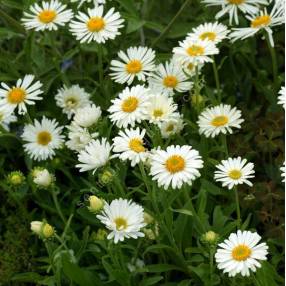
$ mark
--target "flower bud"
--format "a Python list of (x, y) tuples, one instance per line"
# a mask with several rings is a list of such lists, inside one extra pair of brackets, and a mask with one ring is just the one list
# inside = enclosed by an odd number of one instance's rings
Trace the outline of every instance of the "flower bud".
[(203, 234), (201, 238), (202, 242), (208, 244), (213, 245), (217, 244), (219, 237), (219, 235), (213, 231), (209, 231), (204, 234)]
[(38, 187), (43, 188), (47, 188), (51, 186), (55, 180), (54, 176), (50, 173), (49, 172), (47, 169), (36, 168), (32, 171), (33, 181)]
[(107, 185), (111, 183), (113, 181), (115, 173), (114, 172), (112, 169), (108, 168), (109, 169), (105, 169), (102, 173), (99, 174), (99, 182), (103, 185)]
[(25, 181), (25, 177), (23, 173), (20, 171), (14, 171), (12, 172), (8, 175), (7, 180), (8, 184), (12, 185), (13, 186), (18, 186), (22, 185)]
[(95, 213), (99, 211), (103, 208), (104, 204), (104, 201), (96, 196), (92, 195), (93, 196), (90, 196), (88, 200), (89, 200), (89, 206), (88, 208), (90, 212), (94, 212)]
[(193, 105), (197, 105), (203, 102), (204, 100), (203, 96), (199, 95), (193, 95), (192, 94), (191, 99)]
[(55, 233), (54, 229), (51, 225), (46, 222), (38, 221), (33, 221), (30, 223), (31, 227), (31, 231), (43, 238), (51, 238), (54, 234)]
[(106, 239), (108, 233), (107, 232), (105, 229), (101, 229), (102, 228), (98, 229), (98, 230), (95, 235), (95, 239), (97, 240), (101, 240), (101, 241)]
[(145, 212), (144, 211), (143, 218), (144, 216), (144, 221), (146, 224), (146, 225), (150, 224), (154, 222), (154, 219), (149, 213)]

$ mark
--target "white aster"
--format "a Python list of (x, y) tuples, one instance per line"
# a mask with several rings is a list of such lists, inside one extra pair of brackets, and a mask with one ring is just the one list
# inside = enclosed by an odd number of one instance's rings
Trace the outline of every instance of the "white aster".
[(190, 63), (195, 65), (202, 64), (213, 61), (210, 56), (213, 55), (218, 54), (219, 52), (218, 48), (215, 46), (214, 42), (205, 40), (196, 39), (188, 37), (184, 40), (185, 41), (179, 42), (179, 47), (175, 47), (173, 50), (173, 54), (177, 57), (180, 62), (186, 65), (190, 64)]
[(216, 19), (218, 19), (225, 15), (225, 14), (229, 14), (229, 22), (231, 26), (233, 21), (234, 19), (235, 24), (239, 24), (238, 12), (240, 11), (244, 13), (245, 14), (252, 14), (256, 13), (259, 9), (259, 5), (267, 5), (269, 1), (265, 0), (202, 0), (202, 2), (208, 6), (220, 6), (221, 10), (216, 14)]
[(214, 176), (214, 177), (217, 182), (221, 182), (223, 187), (228, 187), (226, 188), (231, 189), (235, 186), (242, 184), (246, 184), (250, 186), (254, 185), (248, 179), (253, 178), (255, 173), (254, 168), (254, 164), (252, 163), (247, 163), (247, 160), (240, 157), (236, 157), (238, 158), (229, 158), (226, 160), (222, 160), (221, 163), (216, 166), (217, 171), (215, 171)]
[(146, 79), (155, 68), (154, 59), (155, 61), (155, 51), (149, 48), (140, 46), (138, 47), (131, 47), (127, 49), (126, 53), (122, 51), (119, 51), (118, 56), (121, 60), (111, 60), (111, 75), (112, 79), (121, 84), (126, 83), (130, 86), (136, 77), (140, 81), (145, 81)]
[(199, 126), (199, 134), (203, 134), (207, 137), (214, 137), (221, 133), (225, 134), (228, 133), (232, 134), (233, 132), (232, 128), (241, 128), (241, 123), (245, 120), (241, 118), (241, 111), (234, 107), (233, 109), (230, 105), (220, 104), (220, 105), (213, 107), (208, 108), (203, 111), (199, 116), (197, 123)]
[(282, 105), (285, 110), (286, 99), (285, 90), (285, 86), (282, 86), (279, 92), (278, 100), (278, 104)]
[(16, 122), (17, 121), (17, 117), (15, 116), (13, 112), (9, 107), (5, 106), (0, 106), (0, 125), (7, 131), (9, 131), (10, 128), (9, 127), (10, 123)]
[(181, 146), (177, 146), (171, 145), (165, 150), (160, 150), (160, 149), (152, 151), (150, 159), (151, 168), (150, 169), (150, 174), (153, 178), (152, 179), (157, 181), (159, 186), (163, 186), (166, 190), (170, 185), (174, 189), (181, 188), (183, 184), (191, 185), (196, 178), (200, 176), (199, 169), (203, 167), (203, 161), (202, 161), (198, 151), (187, 145)]
[(95, 104), (91, 104), (84, 107), (77, 109), (73, 118), (73, 122), (79, 126), (86, 128), (96, 125), (96, 124), (100, 118), (102, 113), (101, 108), (96, 106)]
[(35, 29), (36, 31), (51, 30), (57, 30), (59, 26), (64, 26), (73, 16), (73, 11), (65, 8), (68, 6), (63, 4), (57, 0), (52, 0), (50, 1), (43, 1), (40, 6), (38, 3), (36, 3), (29, 7), (30, 13), (24, 12), (24, 16), (21, 21), (22, 21), (25, 28), (29, 30), (30, 29)]
[(256, 14), (252, 14), (245, 16), (250, 22), (249, 27), (241, 28), (233, 28), (232, 31), (233, 31), (230, 35), (232, 42), (254, 36), (257, 33), (264, 30), (267, 33), (271, 46), (274, 47), (274, 42), (272, 34), (273, 34), (272, 27), (279, 25), (282, 25), (285, 21), (285, 11), (284, 4), (280, 1), (276, 1), (270, 13), (268, 13), (266, 8), (257, 12)]
[(216, 22), (212, 23), (206, 23), (202, 24), (195, 28), (193, 28), (192, 32), (187, 35), (189, 37), (195, 39), (205, 40), (213, 42), (216, 44), (220, 43), (223, 39), (227, 38), (228, 32), (229, 34), (228, 28), (224, 25), (220, 23)]
[(177, 107), (178, 109), (177, 104), (174, 103), (173, 98), (167, 96), (163, 94), (157, 93), (159, 94), (154, 94), (149, 96), (149, 104), (147, 108), (149, 122), (153, 123), (158, 124), (162, 122), (167, 121), (173, 118), (178, 116)]
[(139, 237), (144, 237), (144, 233), (140, 231), (145, 225), (143, 215), (144, 211), (142, 207), (135, 203), (130, 200), (130, 201), (121, 198), (113, 200), (110, 204), (105, 203), (103, 210), (100, 215), (97, 215), (97, 218), (105, 225), (107, 229), (111, 231), (108, 235), (106, 239), (113, 239), (115, 244), (119, 241), (124, 241), (125, 238), (132, 238), (136, 239)]
[(18, 79), (15, 86), (10, 87), (5, 83), (1, 82), (0, 95), (0, 106), (4, 106), (8, 107), (12, 110), (15, 110), (18, 106), (18, 114), (24, 114), (28, 111), (26, 105), (34, 105), (35, 101), (43, 99), (39, 96), (44, 92), (41, 90), (42, 84), (39, 80), (33, 83), (35, 76), (33, 75), (25, 75), (23, 79)]
[(144, 145), (144, 137), (146, 132), (145, 128), (141, 130), (138, 128), (134, 129), (125, 129), (124, 131), (120, 131), (117, 137), (113, 138), (113, 152), (116, 153), (113, 157), (117, 157), (124, 161), (131, 160), (131, 166), (133, 167), (140, 162), (145, 162), (148, 157), (148, 151)]
[(40, 169), (42, 170), (37, 170), (34, 175), (33, 182), (39, 187), (44, 188), (48, 188), (55, 180), (55, 179), (54, 175), (50, 173), (47, 169)]
[(94, 5), (95, 6), (101, 5), (106, 3), (106, 0), (71, 0), (72, 3), (77, 2), (79, 2), (78, 7), (79, 8), (85, 3), (91, 3), (91, 1)]
[(196, 73), (197, 71), (199, 75), (202, 68), (205, 65), (202, 63), (194, 63), (184, 62), (184, 58), (181, 57), (181, 55), (173, 54), (172, 59), (175, 62), (180, 65), (183, 70), (183, 71), (188, 77), (192, 77), (196, 75)]
[(73, 86), (69, 87), (64, 86), (58, 90), (57, 94), (55, 96), (56, 103), (58, 107), (62, 108), (63, 112), (63, 113), (67, 114), (68, 119), (70, 119), (75, 112), (80, 108), (82, 108), (90, 104), (91, 103), (90, 98), (90, 94), (88, 93), (82, 88), (78, 85), (71, 85)]
[(139, 85), (130, 88), (127, 87), (120, 93), (116, 99), (111, 100), (112, 105), (110, 106), (108, 110), (110, 114), (110, 118), (113, 123), (115, 123), (120, 129), (121, 127), (125, 128), (129, 125), (132, 127), (134, 127), (136, 123), (140, 123), (143, 120), (147, 119), (147, 108), (149, 105), (149, 90), (144, 87), (145, 86)]
[(70, 29), (73, 35), (82, 43), (89, 43), (93, 41), (100, 43), (104, 43), (110, 39), (114, 39), (121, 34), (118, 30), (123, 27), (122, 23), (124, 22), (119, 12), (115, 12), (115, 8), (111, 8), (104, 16), (104, 6), (100, 5), (101, 6), (96, 6), (92, 9), (88, 8), (87, 13), (79, 12), (76, 16), (76, 20), (71, 21), (70, 25)]
[(255, 272), (257, 268), (260, 268), (261, 266), (260, 260), (266, 260), (268, 252), (268, 247), (266, 243), (262, 243), (258, 244), (261, 238), (256, 232), (244, 231), (238, 230), (237, 233), (230, 234), (229, 238), (220, 243), (216, 252), (215, 257), (217, 264), (218, 269), (223, 269), (223, 273), (228, 273), (229, 277), (233, 277), (240, 273), (243, 276), (250, 276), (251, 271)]
[(70, 150), (74, 151), (79, 152), (85, 148), (94, 138), (98, 137), (99, 134), (97, 132), (93, 133), (91, 133), (86, 129), (88, 128), (83, 128), (73, 123), (71, 125), (67, 127), (69, 131), (68, 134), (68, 139), (65, 144)]
[(160, 131), (163, 138), (168, 138), (171, 136), (178, 134), (183, 130), (184, 126), (184, 122), (182, 116), (178, 114), (178, 115), (159, 124)]
[(163, 93), (167, 95), (173, 95), (175, 91), (181, 93), (187, 92), (191, 89), (193, 84), (188, 78), (184, 72), (181, 65), (175, 61), (165, 62), (165, 65), (161, 64), (157, 66), (155, 71), (153, 72), (148, 80), (150, 89), (154, 90), (156, 92)]
[(24, 143), (24, 149), (31, 158), (38, 161), (44, 160), (52, 158), (55, 154), (55, 150), (61, 148), (63, 141), (64, 137), (61, 133), (63, 127), (59, 127), (55, 119), (50, 120), (43, 116), (41, 122), (34, 120), (34, 124), (29, 124), (25, 125), (23, 133), (21, 136), (23, 140), (28, 143)]
[(92, 140), (85, 148), (86, 149), (81, 150), (78, 155), (78, 161), (81, 163), (76, 165), (76, 167), (80, 169), (80, 172), (83, 172), (93, 170), (93, 174), (99, 168), (105, 166), (109, 160), (110, 156), (110, 154), (112, 149), (110, 144), (109, 143), (106, 138), (102, 138), (101, 140), (97, 139), (96, 140)]
[(280, 167), (281, 174), (282, 180), (282, 182), (285, 182), (285, 162), (284, 160), (283, 166)]

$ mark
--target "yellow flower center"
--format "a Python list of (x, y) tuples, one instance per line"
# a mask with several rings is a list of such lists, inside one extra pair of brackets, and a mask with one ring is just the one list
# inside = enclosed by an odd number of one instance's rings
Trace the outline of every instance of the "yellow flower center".
[(166, 76), (163, 81), (163, 83), (166, 87), (171, 88), (175, 88), (177, 86), (178, 82), (177, 78), (175, 76), (169, 75), (171, 76)]
[(228, 175), (231, 179), (236, 180), (240, 179), (242, 175), (241, 171), (236, 169), (231, 170), (228, 174)]
[(138, 60), (134, 60), (130, 61), (127, 65), (126, 63), (126, 71), (131, 74), (135, 74), (140, 72), (142, 69), (142, 63)]
[(224, 125), (228, 123), (228, 117), (223, 115), (221, 116), (216, 116), (211, 122), (212, 125), (216, 127), (224, 126)]
[(271, 21), (271, 17), (268, 15), (262, 15), (264, 16), (259, 16), (255, 18), (255, 19), (251, 21), (251, 27), (254, 28), (258, 28), (260, 27), (269, 25)]
[(38, 144), (45, 146), (49, 144), (49, 143), (52, 139), (52, 137), (50, 133), (46, 131), (43, 131), (39, 133), (38, 132), (37, 139)]
[(195, 66), (195, 65), (191, 63), (189, 63), (187, 67), (191, 72), (194, 68)]
[(168, 158), (165, 164), (166, 165), (166, 169), (171, 173), (176, 173), (181, 171), (184, 170), (185, 166), (185, 161), (183, 157), (179, 155), (172, 155), (172, 156)]
[(164, 114), (163, 113), (162, 109), (155, 109), (153, 112), (153, 116), (156, 118), (160, 117)]
[(65, 102), (67, 106), (67, 107), (71, 108), (75, 107), (78, 103), (78, 100), (74, 97), (70, 97), (66, 99)]
[(213, 32), (204, 32), (206, 33), (202, 33), (199, 37), (201, 40), (205, 40), (206, 39), (210, 41), (214, 41), (216, 38), (216, 34)]
[(136, 110), (138, 106), (138, 99), (135, 97), (130, 96), (130, 97), (124, 100), (121, 107), (124, 112), (130, 113)]
[(14, 104), (18, 104), (24, 101), (26, 97), (26, 93), (24, 89), (15, 87), (8, 93), (8, 97), (7, 98), (9, 103)]
[(121, 217), (119, 217), (114, 220), (114, 221), (116, 225), (116, 229), (118, 230), (122, 230), (126, 229), (128, 225), (126, 219)]
[(230, 4), (239, 5), (245, 2), (245, 0), (228, 0), (228, 1)]
[(190, 46), (187, 50), (187, 53), (191, 56), (199, 56), (204, 54), (204, 48), (200, 46), (196, 45), (194, 45)]
[(172, 132), (174, 129), (174, 125), (173, 124), (169, 124), (166, 129), (167, 132)]
[(137, 153), (144, 152), (145, 150), (145, 149), (143, 145), (143, 141), (141, 139), (135, 138), (133, 139), (131, 139), (129, 143), (129, 148), (132, 150)]
[(105, 22), (103, 18), (99, 17), (93, 17), (89, 19), (87, 23), (87, 27), (90, 32), (98, 32), (105, 28)]
[(53, 10), (43, 10), (43, 11), (39, 13), (38, 18), (41, 22), (46, 24), (50, 23), (55, 19), (57, 15), (55, 11)]
[(247, 246), (243, 244), (236, 246), (232, 251), (232, 258), (237, 261), (244, 261), (250, 257), (252, 252), (250, 248)]

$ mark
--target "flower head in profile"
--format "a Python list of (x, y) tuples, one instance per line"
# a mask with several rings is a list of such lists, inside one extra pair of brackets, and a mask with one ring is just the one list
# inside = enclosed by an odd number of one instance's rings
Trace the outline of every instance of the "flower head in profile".
[(95, 105), (95, 104), (91, 104), (84, 107), (77, 109), (73, 118), (73, 123), (81, 127), (87, 128), (95, 126), (100, 118), (102, 113), (101, 108)]
[(118, 54), (119, 60), (111, 60), (111, 76), (114, 81), (122, 84), (126, 83), (130, 86), (136, 77), (140, 81), (146, 81), (146, 79), (155, 68), (154, 59), (155, 61), (155, 53), (151, 48), (144, 47), (138, 46), (140, 47), (131, 47), (127, 49), (126, 53), (121, 50)]
[(31, 231), (36, 234), (43, 239), (48, 239), (54, 236), (55, 235), (55, 231), (54, 227), (49, 224), (45, 221), (32, 221), (30, 224)]
[(179, 47), (175, 47), (173, 50), (173, 53), (181, 63), (186, 65), (190, 64), (199, 65), (197, 64), (202, 64), (213, 61), (210, 56), (213, 55), (218, 54), (219, 52), (218, 48), (216, 47), (214, 42), (210, 41), (187, 37), (184, 41), (180, 42), (179, 43)]
[(209, 22), (211, 23), (206, 23), (202, 24), (195, 28), (193, 28), (192, 32), (188, 34), (189, 39), (190, 38), (197, 39), (210, 41), (215, 43), (216, 44), (220, 43), (220, 42), (226, 38), (229, 32), (227, 27), (224, 25), (220, 23), (216, 22), (213, 23)]
[(38, 188), (46, 189), (53, 185), (53, 184), (55, 181), (55, 176), (46, 169), (41, 167), (37, 167), (32, 170), (33, 183), (34, 182)]
[(92, 140), (84, 149), (79, 152), (78, 157), (78, 161), (81, 162), (75, 166), (81, 170), (78, 171), (83, 172), (93, 170), (93, 174), (98, 168), (105, 166), (109, 160), (112, 148), (110, 144), (108, 142), (106, 138), (102, 138), (100, 141), (100, 139)]
[(104, 6), (100, 5), (101, 6), (96, 6), (92, 9), (88, 8), (87, 13), (79, 12), (76, 16), (76, 20), (71, 21), (70, 25), (70, 29), (72, 33), (81, 43), (90, 42), (94, 41), (100, 44), (105, 42), (110, 39), (114, 39), (121, 34), (118, 30), (123, 27), (123, 20), (119, 12), (115, 12), (115, 8), (111, 8), (105, 15), (104, 12)]
[(166, 94), (167, 96), (172, 95), (176, 92), (181, 93), (187, 92), (191, 89), (193, 84), (188, 78), (184, 72), (182, 67), (179, 63), (175, 61), (167, 62), (166, 61), (165, 65), (159, 64), (154, 72), (153, 72), (148, 80), (150, 89), (160, 93)]
[(254, 177), (254, 164), (252, 163), (247, 163), (247, 160), (240, 157), (236, 157), (238, 158), (229, 158), (226, 160), (222, 160), (220, 164), (216, 166), (216, 169), (214, 177), (217, 182), (222, 182), (222, 186), (224, 187), (228, 187), (228, 189), (232, 189), (235, 186), (242, 184), (246, 184), (252, 187), (252, 183), (248, 180)]
[(63, 127), (59, 127), (55, 119), (50, 120), (45, 117), (43, 117), (41, 121), (35, 119), (33, 124), (29, 124), (25, 125), (23, 133), (21, 136), (25, 142), (24, 147), (25, 152), (33, 159), (39, 161), (46, 160), (52, 158), (55, 154), (55, 150), (62, 147), (63, 143), (64, 136), (61, 134)]
[(278, 25), (282, 25), (285, 21), (285, 8), (283, 2), (279, 0), (274, 2), (275, 3), (270, 13), (268, 13), (267, 9), (260, 10), (256, 13), (252, 13), (246, 16), (249, 21), (249, 27), (239, 28), (233, 28), (230, 37), (233, 42), (239, 40), (248, 38), (253, 36), (261, 31), (266, 31), (270, 42), (271, 46), (274, 47), (274, 42), (272, 34), (273, 34), (272, 28)]
[(231, 26), (232, 24), (234, 19), (235, 24), (239, 25), (239, 21), (238, 12), (240, 11), (244, 13), (244, 14), (255, 13), (259, 10), (259, 5), (267, 5), (269, 1), (265, 0), (202, 0), (202, 2), (208, 6), (217, 6), (221, 7), (221, 9), (216, 15), (216, 19), (218, 19), (225, 15), (225, 14), (229, 14), (229, 22)]
[(13, 111), (8, 106), (4, 105), (5, 106), (0, 106), (0, 126), (1, 126), (7, 131), (9, 131), (10, 127), (9, 128), (10, 123), (16, 122), (17, 121), (17, 117), (15, 116)]
[(120, 129), (121, 127), (125, 128), (128, 126), (134, 127), (136, 123), (140, 123), (143, 120), (147, 119), (148, 115), (147, 114), (147, 108), (149, 105), (149, 90), (144, 87), (143, 85), (138, 85), (131, 87), (131, 88), (127, 87), (120, 93), (116, 99), (111, 100), (112, 105), (110, 106), (108, 110), (110, 114), (109, 116), (112, 122), (114, 122)]
[(166, 190), (170, 186), (174, 189), (181, 188), (184, 184), (191, 185), (196, 178), (200, 176), (199, 168), (200, 170), (203, 166), (203, 161), (202, 161), (198, 151), (187, 145), (182, 146), (178, 146), (171, 145), (165, 150), (154, 150), (151, 155), (150, 162), (151, 166), (150, 175), (154, 178), (152, 179), (157, 181), (159, 186), (163, 186)]
[(91, 103), (90, 98), (90, 94), (89, 94), (82, 88), (78, 85), (72, 85), (71, 87), (67, 87), (65, 86), (59, 89), (56, 95), (55, 94), (56, 105), (63, 109), (63, 113), (67, 114), (68, 118), (70, 119), (75, 112), (79, 109), (84, 107), (90, 104)]
[(139, 205), (131, 201), (122, 198), (113, 200), (110, 204), (105, 204), (102, 212), (97, 217), (106, 227), (110, 232), (107, 237), (107, 239), (113, 239), (115, 244), (119, 241), (124, 241), (125, 238), (132, 238), (136, 239), (139, 237), (144, 237), (144, 233), (140, 231), (145, 225), (143, 216), (144, 212), (143, 208)]
[(256, 232), (244, 231), (238, 230), (237, 233), (230, 234), (229, 238), (220, 243), (217, 250), (215, 254), (215, 258), (217, 263), (217, 267), (221, 269), (231, 277), (233, 277), (240, 273), (243, 276), (250, 276), (251, 271), (255, 272), (257, 268), (261, 267), (260, 261), (266, 260), (268, 252), (268, 246), (264, 243), (258, 243), (262, 239)]
[(124, 131), (120, 131), (117, 137), (113, 138), (113, 152), (116, 154), (112, 157), (117, 157), (124, 161), (131, 160), (131, 166), (133, 167), (140, 162), (145, 162), (148, 156), (148, 151), (144, 145), (144, 137), (146, 132), (145, 128), (141, 130), (138, 128), (134, 129), (125, 129)]
[(278, 100), (278, 104), (282, 105), (285, 110), (286, 101), (285, 86), (282, 86), (279, 92)]
[(197, 123), (199, 126), (199, 134), (203, 134), (207, 137), (214, 137), (221, 133), (225, 134), (228, 133), (232, 134), (233, 132), (232, 128), (241, 128), (241, 123), (245, 121), (241, 117), (241, 111), (234, 107), (233, 109), (230, 105), (220, 104), (220, 105), (213, 107), (208, 108), (203, 111), (199, 116)]
[(178, 115), (174, 116), (171, 118), (163, 122), (159, 123), (159, 127), (163, 138), (168, 138), (171, 136), (178, 134), (183, 130), (184, 126), (184, 122), (182, 117), (178, 112)]
[(24, 16), (22, 20), (24, 27), (28, 30), (33, 29), (37, 31), (50, 30), (57, 30), (59, 26), (64, 26), (73, 16), (73, 11), (65, 8), (68, 6), (63, 4), (57, 0), (51, 0), (49, 1), (43, 1), (40, 6), (37, 2), (30, 7), (29, 12), (24, 12)]
[(2, 82), (0, 90), (0, 106), (5, 106), (11, 110), (18, 108), (18, 113), (23, 114), (27, 113), (27, 109), (26, 105), (34, 105), (35, 101), (43, 99), (39, 96), (44, 92), (41, 90), (42, 84), (39, 80), (33, 83), (35, 76), (33, 75), (25, 75), (23, 79), (18, 79), (15, 86), (10, 87), (6, 84)]

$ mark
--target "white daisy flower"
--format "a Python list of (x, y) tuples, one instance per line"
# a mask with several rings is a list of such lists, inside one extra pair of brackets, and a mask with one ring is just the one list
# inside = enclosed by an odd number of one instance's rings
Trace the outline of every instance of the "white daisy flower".
[(182, 42), (179, 42), (179, 47), (175, 47), (173, 50), (174, 55), (179, 59), (182, 63), (187, 65), (191, 63), (197, 65), (197, 64), (201, 64), (209, 62), (212, 62), (212, 60), (209, 56), (216, 54), (220, 53), (219, 52), (218, 48), (215, 46), (214, 42), (205, 40), (195, 39), (188, 37)]
[(0, 125), (7, 131), (11, 130), (10, 129), (9, 127), (10, 123), (16, 122), (17, 121), (17, 117), (16, 117), (11, 109), (6, 106), (0, 106)]
[(189, 92), (193, 84), (184, 73), (181, 65), (174, 61), (170, 62), (166, 62), (165, 65), (161, 64), (157, 67), (155, 71), (153, 72), (148, 80), (150, 89), (154, 90), (154, 91), (168, 95), (173, 95), (176, 91), (180, 93)]
[(78, 7), (79, 8), (85, 3), (89, 3), (93, 2), (94, 6), (96, 6), (101, 5), (106, 3), (106, 1), (104, 0), (71, 0), (72, 3), (77, 2), (79, 2)]
[(68, 148), (73, 151), (79, 152), (85, 148), (94, 138), (98, 137), (99, 134), (97, 132), (93, 133), (91, 133), (85, 128), (83, 128), (77, 125), (72, 123), (71, 125), (67, 127), (69, 131), (68, 134), (68, 139), (65, 143)]
[(269, 1), (265, 0), (202, 0), (202, 2), (208, 6), (221, 6), (221, 10), (216, 14), (216, 19), (218, 19), (225, 15), (225, 14), (229, 14), (229, 22), (231, 26), (233, 21), (234, 19), (235, 24), (239, 24), (238, 12), (239, 10), (245, 14), (251, 14), (256, 13), (259, 9), (259, 5), (267, 5)]
[(270, 43), (272, 47), (274, 47), (273, 32), (271, 28), (278, 25), (282, 25), (285, 21), (285, 15), (284, 6), (281, 1), (276, 1), (274, 5), (270, 14), (268, 13), (266, 8), (257, 12), (256, 14), (247, 15), (246, 17), (250, 22), (250, 26), (245, 28), (233, 28), (232, 31), (233, 31), (230, 35), (232, 42), (239, 40), (248, 38), (253, 36), (260, 31), (264, 30), (267, 32)]
[(110, 204), (106, 203), (102, 212), (97, 217), (106, 227), (107, 229), (111, 231), (108, 235), (106, 239), (114, 239), (114, 243), (118, 243), (118, 241), (124, 241), (125, 238), (132, 238), (136, 239), (139, 237), (144, 237), (144, 233), (140, 231), (145, 225), (143, 216), (144, 212), (143, 208), (130, 200), (130, 201), (121, 198), (113, 200)]
[(131, 166), (133, 167), (140, 162), (145, 162), (148, 156), (148, 151), (144, 145), (144, 137), (146, 132), (145, 128), (140, 131), (139, 127), (135, 129), (127, 129), (119, 132), (119, 136), (113, 138), (113, 153), (119, 153), (112, 156), (117, 157), (124, 161), (131, 160)]
[(76, 167), (80, 169), (80, 172), (83, 172), (93, 170), (93, 175), (97, 169), (104, 166), (109, 161), (110, 155), (112, 149), (106, 138), (102, 138), (101, 140), (97, 139), (98, 140), (93, 140), (86, 146), (84, 150), (80, 151), (78, 155), (78, 161), (81, 163), (76, 165)]
[(82, 43), (86, 42), (89, 43), (93, 41), (100, 43), (104, 43), (110, 39), (114, 39), (121, 34), (118, 30), (123, 27), (122, 23), (124, 22), (119, 12), (115, 12), (115, 8), (111, 8), (104, 16), (104, 6), (100, 5), (102, 6), (97, 6), (92, 9), (88, 8), (87, 14), (79, 11), (76, 16), (76, 20), (71, 21), (70, 25), (70, 29), (73, 35)]
[(172, 145), (172, 146), (167, 147), (166, 151), (164, 150), (154, 150), (151, 155), (150, 162), (151, 166), (150, 170), (150, 174), (153, 178), (151, 179), (158, 181), (158, 186), (163, 186), (166, 190), (170, 185), (174, 189), (181, 188), (184, 183), (190, 185), (196, 178), (200, 176), (199, 169), (203, 167), (203, 162), (197, 150), (192, 149), (192, 147), (187, 145), (181, 146), (176, 146)]
[(218, 269), (223, 269), (223, 273), (228, 273), (229, 277), (233, 277), (240, 273), (243, 276), (250, 276), (250, 271), (255, 272), (257, 268), (260, 268), (261, 266), (260, 260), (266, 260), (268, 252), (268, 247), (266, 243), (262, 243), (258, 244), (261, 238), (256, 232), (244, 231), (238, 230), (237, 233), (230, 234), (229, 238), (220, 243), (216, 252), (215, 257), (217, 264)]
[(116, 99), (111, 100), (112, 104), (108, 110), (111, 113), (110, 118), (112, 122), (114, 122), (120, 129), (121, 127), (125, 128), (129, 125), (134, 128), (135, 123), (139, 123), (143, 120), (147, 119), (147, 108), (149, 105), (149, 90), (144, 87), (145, 86), (139, 85), (130, 88), (127, 87), (120, 93)]
[(220, 23), (216, 22), (214, 23), (206, 23), (202, 24), (195, 28), (193, 28), (192, 33), (188, 33), (188, 37), (195, 39), (205, 40), (213, 42), (216, 44), (220, 43), (223, 39), (227, 38), (227, 36), (229, 32), (226, 26)]
[(75, 112), (80, 108), (82, 108), (90, 104), (91, 103), (90, 98), (90, 94), (88, 93), (82, 88), (78, 85), (71, 85), (73, 86), (69, 87), (64, 86), (57, 91), (59, 92), (55, 95), (56, 105), (61, 108), (62, 108), (63, 112), (63, 113), (67, 114), (68, 119), (70, 119)]
[(119, 51), (118, 56), (121, 61), (117, 60), (111, 60), (111, 68), (112, 72), (111, 75), (112, 79), (121, 84), (127, 83), (129, 86), (133, 82), (136, 77), (140, 81), (145, 81), (146, 79), (155, 68), (154, 60), (155, 58), (155, 51), (146, 47), (131, 47), (127, 49), (126, 53)]
[(175, 116), (172, 118), (159, 124), (160, 131), (163, 138), (168, 138), (171, 136), (178, 134), (183, 130), (184, 126), (184, 122), (182, 116), (181, 117), (178, 113), (178, 116)]
[(247, 160), (240, 157), (236, 157), (238, 158), (229, 158), (226, 160), (222, 160), (220, 164), (216, 166), (217, 171), (215, 171), (214, 177), (217, 182), (222, 182), (223, 187), (227, 186), (229, 190), (230, 189), (240, 184), (244, 184), (244, 183), (250, 186), (254, 185), (247, 179), (253, 178), (255, 173), (254, 168), (254, 164), (252, 163), (247, 163)]
[(159, 94), (150, 95), (149, 98), (149, 104), (147, 108), (149, 122), (157, 124), (171, 119), (178, 116), (177, 108), (177, 104), (175, 104), (172, 98), (166, 96), (166, 95), (157, 93)]
[(282, 86), (279, 92), (278, 100), (278, 104), (282, 105), (285, 110), (286, 101), (285, 90), (285, 86)]
[(203, 134), (207, 137), (214, 137), (221, 133), (226, 134), (227, 132), (231, 134), (233, 133), (232, 128), (241, 128), (241, 123), (245, 121), (241, 117), (241, 111), (234, 107), (233, 109), (230, 105), (220, 104), (220, 105), (213, 107), (205, 109), (199, 116), (197, 123), (199, 126), (199, 134)]
[(23, 79), (18, 79), (15, 86), (10, 87), (6, 84), (2, 82), (0, 90), (0, 106), (6, 106), (13, 110), (15, 110), (18, 106), (18, 114), (25, 114), (27, 111), (26, 103), (28, 105), (34, 105), (36, 100), (40, 100), (43, 98), (38, 96), (44, 92), (41, 90), (42, 84), (39, 80), (33, 83), (35, 76), (33, 75), (25, 75)]
[(94, 104), (91, 104), (84, 107), (77, 109), (73, 118), (73, 122), (79, 126), (86, 128), (88, 128), (95, 125), (98, 121), (101, 116), (102, 112), (100, 107), (98, 107)]
[(36, 31), (51, 30), (57, 30), (59, 26), (64, 26), (73, 17), (73, 13), (71, 9), (66, 9), (67, 5), (62, 4), (57, 0), (52, 0), (50, 1), (42, 1), (41, 6), (37, 3), (33, 4), (30, 8), (30, 13), (24, 12), (24, 16), (21, 21), (22, 21), (24, 26), (27, 30), (31, 29), (35, 29)]
[(43, 116), (41, 122), (34, 120), (34, 124), (25, 125), (23, 133), (21, 136), (23, 140), (28, 142), (24, 144), (24, 149), (31, 158), (38, 161), (44, 160), (52, 158), (55, 154), (55, 150), (60, 148), (63, 144), (64, 136), (61, 134), (63, 127), (59, 127), (55, 119), (50, 120)]
[(174, 61), (182, 67), (183, 71), (188, 77), (192, 77), (196, 75), (196, 69), (199, 74), (202, 68), (205, 65), (202, 63), (192, 63), (184, 62), (184, 58), (182, 61), (182, 57), (180, 55), (174, 54), (172, 58), (173, 62)]
[(285, 162), (284, 160), (283, 166), (280, 167), (281, 174), (282, 178), (282, 182), (285, 182)]

